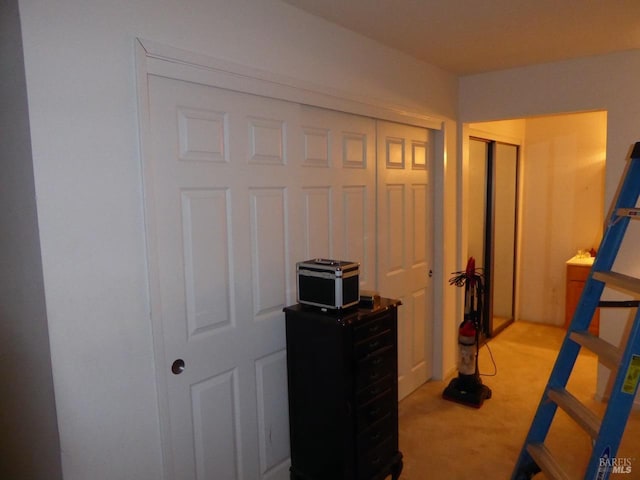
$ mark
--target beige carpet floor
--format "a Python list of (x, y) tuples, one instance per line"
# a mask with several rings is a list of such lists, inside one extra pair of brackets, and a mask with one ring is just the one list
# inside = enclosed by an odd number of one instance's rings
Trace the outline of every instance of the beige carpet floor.
[[(496, 377), (483, 376), (483, 382), (492, 389), (493, 396), (478, 410), (441, 399), (441, 394), (448, 382), (434, 381), (428, 383), (400, 402), (400, 448), (404, 455), (404, 468), (401, 480), (505, 480), (509, 479), (558, 352), (565, 332), (561, 328), (521, 322), (516, 322), (488, 343), (498, 368)], [(582, 479), (590, 453), (591, 441), (587, 434), (559, 409), (547, 439), (547, 446), (573, 478)], [(569, 391), (596, 412), (603, 412), (605, 405), (594, 400), (597, 360), (595, 356), (583, 349), (568, 384)], [(632, 472), (628, 474), (612, 474), (610, 478), (629, 480), (640, 479), (640, 410), (632, 411), (617, 457), (631, 458)], [(491, 373), (493, 369), (487, 347), (480, 350), (480, 372)], [(545, 480), (544, 474), (538, 474), (534, 480)]]

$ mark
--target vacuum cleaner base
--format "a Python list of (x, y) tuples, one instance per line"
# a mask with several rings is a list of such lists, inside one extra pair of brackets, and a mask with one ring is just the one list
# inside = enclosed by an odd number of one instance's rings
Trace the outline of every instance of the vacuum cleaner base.
[(476, 408), (481, 408), (485, 399), (490, 399), (492, 395), (491, 389), (482, 383), (480, 378), (474, 376), (470, 379), (463, 376), (459, 376), (456, 378), (452, 379), (448, 386), (444, 389), (443, 396), (444, 399)]

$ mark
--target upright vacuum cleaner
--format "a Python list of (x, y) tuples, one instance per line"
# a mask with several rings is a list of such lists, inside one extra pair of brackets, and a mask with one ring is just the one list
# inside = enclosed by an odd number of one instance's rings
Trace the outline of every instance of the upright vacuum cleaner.
[(474, 258), (470, 257), (465, 271), (456, 272), (449, 282), (453, 285), (465, 288), (465, 302), (464, 321), (460, 324), (458, 341), (459, 345), (458, 376), (452, 380), (442, 393), (444, 399), (477, 408), (481, 407), (485, 399), (491, 398), (491, 389), (482, 383), (478, 367), (478, 356), (482, 314), (482, 294), (484, 289), (482, 273), (476, 272)]

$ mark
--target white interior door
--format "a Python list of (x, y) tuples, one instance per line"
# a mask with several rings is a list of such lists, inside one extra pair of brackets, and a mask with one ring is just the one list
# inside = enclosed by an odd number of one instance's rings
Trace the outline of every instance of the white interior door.
[[(285, 478), (289, 453), (286, 387), (285, 339), (282, 308), (293, 299), (288, 294), (291, 271), (286, 162), (291, 151), (300, 150), (286, 134), (288, 125), (296, 122), (296, 105), (164, 78), (150, 76), (149, 80), (152, 159), (146, 186), (152, 209), (151, 224), (155, 253), (151, 267), (155, 271), (157, 315), (162, 337), (161, 352), (156, 361), (164, 381), (160, 392), (169, 479), (182, 480)], [(175, 361), (184, 361), (184, 368), (173, 366)]]
[(285, 343), (283, 307), (295, 302), (295, 262), (315, 257), (328, 256), (361, 262), (363, 288), (375, 287), (375, 122), (370, 119), (149, 75), (149, 135), (145, 182), (150, 258), (149, 265), (165, 469), (169, 480), (287, 480), (289, 449)]
[(398, 341), (399, 359), (399, 398), (403, 398), (427, 381), (432, 375), (432, 353), (433, 327), (431, 303), (432, 297), (430, 274), (432, 250), (431, 189), (429, 182), (429, 163), (432, 147), (427, 129), (379, 121), (377, 127), (378, 179), (377, 183), (378, 229), (378, 288), (386, 296), (400, 299), (404, 305), (399, 309)]

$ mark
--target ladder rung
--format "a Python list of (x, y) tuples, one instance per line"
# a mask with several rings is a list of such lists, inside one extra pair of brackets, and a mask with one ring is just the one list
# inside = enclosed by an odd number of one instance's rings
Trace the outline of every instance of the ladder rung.
[(607, 284), (607, 286), (616, 288), (633, 294), (634, 295), (640, 295), (640, 279), (623, 274), (614, 272), (593, 272), (593, 278)]
[(598, 303), (598, 307), (603, 308), (636, 308), (640, 307), (640, 300), (613, 301), (602, 300)]
[(594, 439), (596, 439), (600, 429), (601, 421), (592, 411), (585, 406), (574, 396), (565, 389), (553, 388), (548, 391), (548, 398), (554, 402), (566, 412), (579, 425)]
[(526, 448), (528, 452), (538, 466), (546, 476), (553, 480), (570, 480), (570, 478), (564, 471), (551, 454), (544, 444), (539, 443), (537, 444), (529, 444)]
[(616, 215), (620, 217), (629, 217), (633, 219), (640, 219), (640, 208), (618, 208), (616, 211)]
[(600, 338), (593, 335), (587, 331), (576, 331), (570, 333), (569, 337), (574, 341), (598, 355), (600, 361), (611, 370), (616, 370), (620, 365), (622, 358), (622, 354), (621, 350)]

